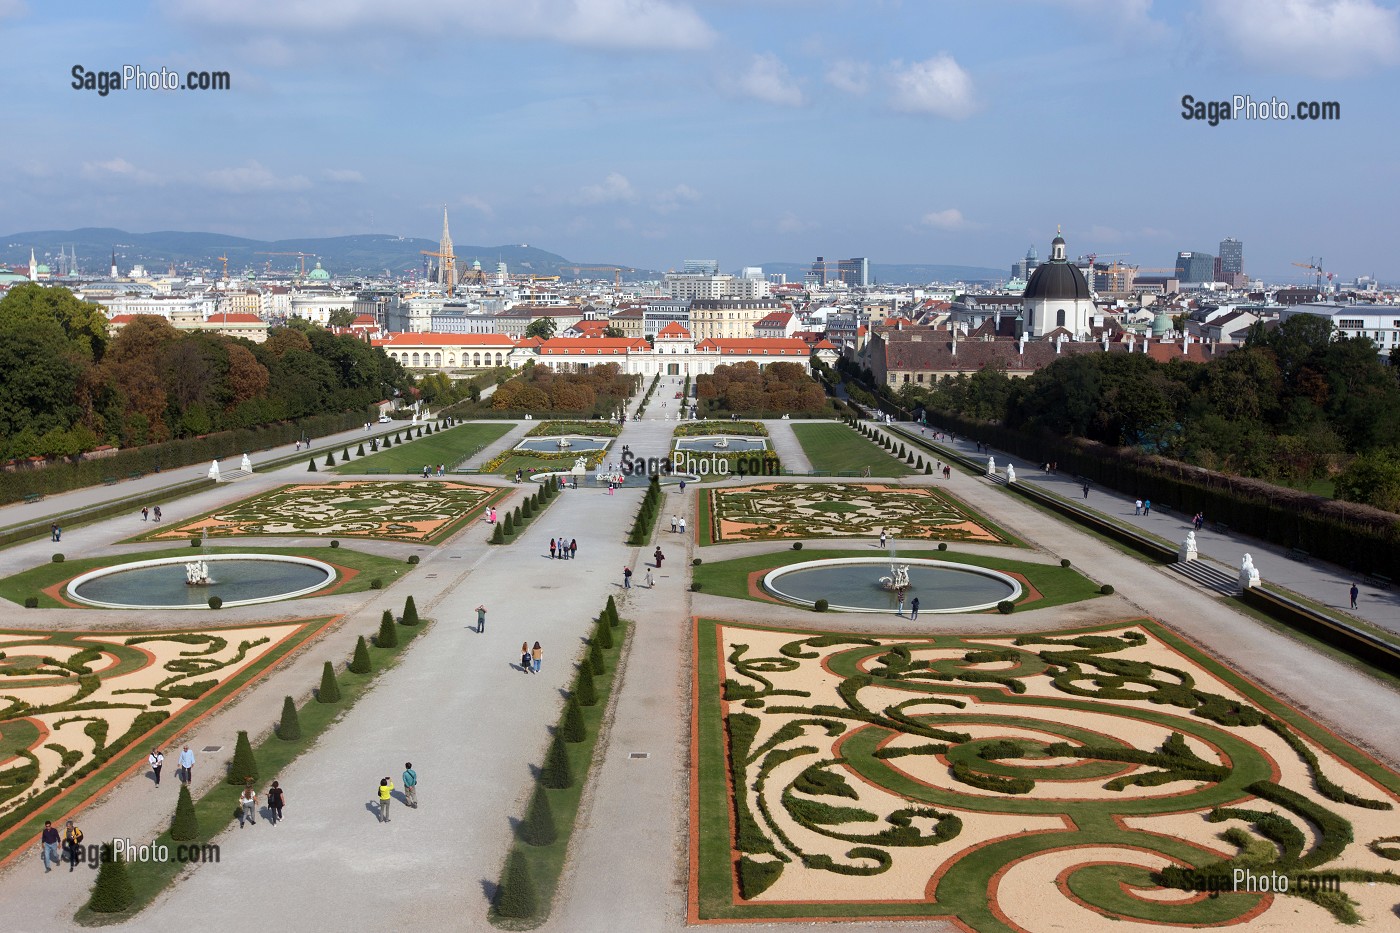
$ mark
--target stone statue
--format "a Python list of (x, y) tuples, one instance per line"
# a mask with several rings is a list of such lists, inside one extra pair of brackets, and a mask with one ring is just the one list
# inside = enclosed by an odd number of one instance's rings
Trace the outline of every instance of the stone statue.
[(1252, 555), (1246, 553), (1243, 558), (1239, 574), (1239, 584), (1242, 589), (1247, 589), (1260, 584), (1260, 575), (1252, 560)]
[(576, 459), (571, 472), (576, 475), (585, 475), (587, 471), (587, 457), (583, 456), (576, 457)]
[(562, 450), (570, 448), (572, 445), (567, 437), (559, 437), (557, 444), (558, 448)]
[(716, 448), (721, 449), (725, 449), (730, 446), (730, 442), (728, 436), (722, 436), (712, 445)]
[(240, 468), (244, 471), (250, 473), (252, 472), (252, 466), (250, 458), (248, 454), (244, 453), (241, 461)]
[(207, 562), (201, 560), (186, 563), (187, 585), (194, 586), (206, 586), (210, 583), (208, 566)]
[(220, 470), (218, 461), (217, 459), (212, 462), (208, 472), (208, 478), (216, 482), (220, 481)]
[(880, 585), (887, 590), (907, 590), (910, 586), (908, 571), (908, 565), (902, 564), (890, 564), (891, 576), (880, 577)]
[(1194, 530), (1188, 532), (1185, 540), (1180, 547), (1178, 553), (1178, 562), (1186, 562), (1196, 560), (1198, 556), (1197, 544)]
[(995, 475), (996, 471), (996, 464), (994, 456), (989, 456), (987, 466), (987, 475)]
[(1016, 477), (1014, 465), (1008, 464), (1006, 471), (1007, 483), (1010, 484), (1016, 482)]

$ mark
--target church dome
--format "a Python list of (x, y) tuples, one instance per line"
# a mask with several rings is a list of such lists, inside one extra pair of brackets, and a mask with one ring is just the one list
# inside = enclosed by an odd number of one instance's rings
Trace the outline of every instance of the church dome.
[(314, 269), (307, 274), (307, 278), (312, 281), (329, 281), (331, 277), (329, 272), (323, 269), (318, 260)]
[[(1057, 258), (1041, 263), (1031, 275), (1024, 293), (1024, 299), (1060, 300), (1091, 299), (1090, 290), (1084, 275), (1076, 265), (1062, 258)], [(1063, 241), (1057, 238), (1062, 247)]]

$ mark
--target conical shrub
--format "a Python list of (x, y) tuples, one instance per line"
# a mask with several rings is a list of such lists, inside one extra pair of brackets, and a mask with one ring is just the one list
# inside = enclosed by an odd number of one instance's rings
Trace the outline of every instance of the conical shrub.
[(573, 786), (574, 778), (566, 747), (561, 736), (557, 734), (551, 741), (539, 778), (540, 784), (551, 789), (565, 789)]
[(617, 627), (620, 623), (620, 619), (613, 595), (609, 595), (605, 609), (608, 619), (610, 627)]
[(348, 670), (357, 674), (369, 674), (372, 670), (372, 664), (364, 636), (358, 636), (352, 659), (348, 666)]
[(522, 524), (521, 506), (516, 506), (512, 513), (514, 518), (516, 527)]
[(608, 650), (612, 649), (614, 644), (610, 627), (609, 622), (605, 617), (600, 617), (596, 626), (591, 640), (595, 643)]
[(401, 623), (406, 626), (416, 626), (420, 622), (413, 596), (409, 595), (406, 599), (404, 609), (401, 618)]
[(226, 780), (227, 784), (240, 786), (250, 781), (256, 781), (258, 777), (258, 769), (248, 736), (247, 732), (240, 730), (237, 735), (233, 757), (230, 763)]
[(577, 678), (574, 693), (580, 705), (586, 707), (596, 706), (598, 699), (590, 664), (584, 664), (580, 668)]
[(363, 443), (359, 443), (356, 454), (357, 457), (362, 457), (366, 455), (366, 452)]
[(383, 439), (383, 447), (387, 449), (393, 446), (392, 439), (386, 435)]
[(532, 846), (544, 846), (552, 844), (557, 838), (557, 830), (548, 797), (543, 786), (536, 785), (523, 821), (520, 825), (519, 832), (521, 840)]
[(530, 518), (533, 513), (533, 508), (530, 500), (526, 499), (522, 505), (521, 509), (523, 518)]
[(197, 814), (188, 785), (182, 783), (178, 795), (177, 804), (170, 828), (171, 837), (174, 841), (181, 842), (191, 841), (198, 837), (199, 831)]
[(391, 611), (385, 610), (381, 619), (380, 627), (376, 639), (377, 645), (382, 648), (392, 648), (397, 647), (398, 643), (397, 631)]
[(504, 518), (501, 524), (504, 526), (504, 534), (509, 535), (513, 534), (514, 526), (511, 513), (507, 513)]
[(298, 709), (292, 697), (286, 695), (279, 723), (275, 731), (279, 738), (286, 741), (300, 740), (302, 733)]
[(566, 702), (559, 732), (567, 743), (580, 743), (586, 738), (586, 729), (579, 703), (575, 696), (571, 695)]
[(603, 675), (606, 671), (602, 648), (596, 640), (590, 645), (589, 652), (588, 661), (594, 675)]
[(495, 892), (494, 905), (497, 915), (504, 918), (527, 919), (535, 916), (538, 908), (535, 888), (523, 853), (513, 850), (508, 857), (503, 877)]
[(372, 439), (371, 446), (370, 448), (371, 452), (375, 452), (379, 450), (379, 444), (377, 439)]
[(332, 663), (328, 661), (324, 665), (321, 683), (316, 696), (317, 702), (329, 704), (340, 702), (341, 694)]
[(490, 543), (495, 544), (504, 544), (505, 540), (504, 529), (502, 523), (497, 523), (494, 528)]
[(134, 891), (126, 871), (125, 864), (118, 859), (111, 843), (102, 844), (99, 873), (87, 906), (89, 910), (98, 913), (114, 913), (123, 911), (129, 908), (134, 900)]
[(308, 472), (317, 472), (318, 470), (315, 459), (314, 458), (310, 460), (308, 468)]
[(335, 465), (335, 461), (333, 453), (328, 452), (325, 459), (324, 465), (329, 468), (333, 468)]

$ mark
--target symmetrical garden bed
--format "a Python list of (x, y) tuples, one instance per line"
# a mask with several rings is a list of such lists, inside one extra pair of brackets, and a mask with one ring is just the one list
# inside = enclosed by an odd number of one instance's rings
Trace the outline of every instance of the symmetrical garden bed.
[[(1385, 840), (1400, 834), (1400, 776), (1149, 620), (1031, 636), (910, 638), (775, 630), (702, 620), (697, 625), (694, 858), (697, 866), (691, 921), (797, 918), (939, 917), (978, 931), (1063, 929), (1115, 931), (1232, 924), (1242, 929), (1324, 929), (1357, 920), (1385, 923), (1400, 896)], [(1237, 869), (1255, 878), (1288, 877), (1288, 894), (1236, 892)]]
[(615, 422), (598, 420), (588, 421), (543, 421), (527, 432), (526, 437), (558, 436), (574, 434), (595, 437), (618, 437), (623, 427)]
[(210, 537), (279, 536), (319, 535), (329, 537), (361, 537), (428, 543), (447, 537), (504, 490), (456, 481), (435, 479), (409, 482), (348, 481), (287, 486), (213, 510), (192, 520), (161, 527), (140, 537), (144, 540), (189, 539), (207, 532)]
[(768, 437), (770, 433), (760, 421), (714, 420), (684, 421), (676, 427), (673, 433), (677, 437), (705, 436), (710, 435), (735, 435)]
[(748, 486), (703, 490), (705, 522), (701, 543), (802, 538), (879, 537), (882, 529), (895, 539), (907, 539), (1006, 543), (1008, 536), (943, 492), (927, 486), (902, 486), (873, 483), (800, 483), (772, 482)]
[[(34, 837), (45, 820), (71, 813), (106, 784), (215, 706), (221, 704), (269, 666), (300, 646), (329, 620), (315, 619), (208, 629), (137, 632), (82, 632), (42, 633), (0, 629), (0, 767), (0, 860)], [(176, 755), (167, 749), (173, 773)]]

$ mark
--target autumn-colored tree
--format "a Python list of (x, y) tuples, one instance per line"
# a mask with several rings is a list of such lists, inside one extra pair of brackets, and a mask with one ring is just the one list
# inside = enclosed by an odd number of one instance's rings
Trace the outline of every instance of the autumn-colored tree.
[(259, 362), (251, 351), (241, 344), (232, 343), (227, 347), (228, 357), (228, 382), (232, 397), (229, 407), (265, 395), (270, 385), (270, 375), (268, 369)]

